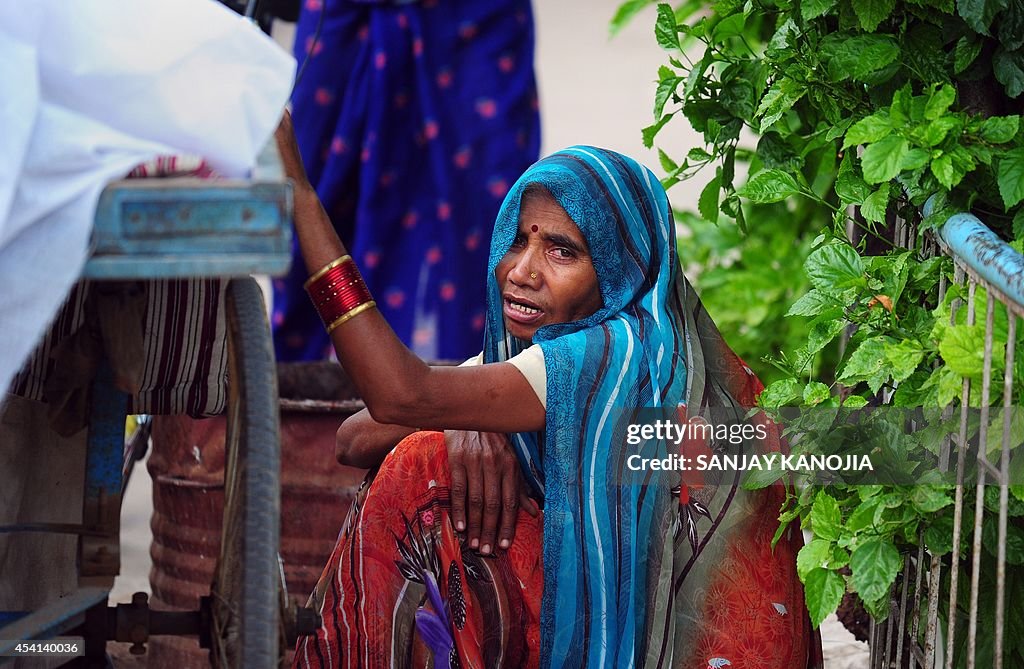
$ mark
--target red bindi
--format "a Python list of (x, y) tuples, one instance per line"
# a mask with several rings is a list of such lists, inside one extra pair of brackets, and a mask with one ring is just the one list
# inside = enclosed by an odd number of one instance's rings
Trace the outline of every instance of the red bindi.
[(532, 225), (531, 229), (534, 233), (538, 232), (539, 228), (537, 225)]

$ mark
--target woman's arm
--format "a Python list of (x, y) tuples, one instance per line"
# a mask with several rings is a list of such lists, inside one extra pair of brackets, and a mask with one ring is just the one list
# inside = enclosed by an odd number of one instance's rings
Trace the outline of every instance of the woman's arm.
[[(486, 555), (499, 548), (507, 549), (514, 540), (517, 515), (520, 508), (536, 518), (539, 512), (538, 504), (529, 497), (529, 491), (523, 480), (518, 462), (506, 435), (471, 431), (446, 431), (445, 435), (451, 479), (450, 489), (452, 520), (458, 532), (465, 532), (469, 547)], [(401, 440), (416, 430), (408, 427), (382, 424), (375, 421), (365, 409), (346, 419), (337, 432), (336, 457), (341, 464), (364, 468), (376, 467)]]
[[(536, 431), (544, 426), (545, 410), (524, 376), (512, 364), (504, 363), (465, 368), (430, 367), (405, 347), (376, 309), (369, 309), (333, 330), (331, 337), (340, 362), (355, 384), (373, 419), (381, 423), (412, 425), (435, 429), (460, 429), (502, 432)], [(313, 188), (306, 177), (292, 129), (290, 116), (286, 113), (276, 134), (285, 172), (295, 183), (295, 223), (299, 244), (307, 270), (311, 274), (347, 252), (337, 235)]]
[(367, 410), (363, 409), (345, 420), (337, 430), (335, 451), (336, 459), (340, 464), (367, 469), (378, 466), (389, 452), (404, 438), (417, 431), (417, 429), (400, 425), (386, 424), (379, 423), (372, 418)]

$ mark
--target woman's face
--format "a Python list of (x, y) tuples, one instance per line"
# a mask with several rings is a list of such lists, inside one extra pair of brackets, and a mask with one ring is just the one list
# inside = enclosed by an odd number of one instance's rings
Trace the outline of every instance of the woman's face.
[(530, 189), (525, 192), (521, 204), (518, 232), (512, 246), (496, 267), (495, 273), (502, 294), (504, 322), (509, 334), (529, 342), (541, 326), (579, 320), (596, 312), (603, 304), (589, 248), (580, 230), (561, 206), (545, 189)]

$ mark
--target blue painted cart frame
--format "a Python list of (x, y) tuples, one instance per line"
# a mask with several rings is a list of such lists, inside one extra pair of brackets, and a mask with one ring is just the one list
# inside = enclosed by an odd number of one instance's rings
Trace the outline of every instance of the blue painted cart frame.
[[(276, 376), (270, 335), (261, 295), (249, 274), (281, 275), (287, 271), (291, 255), (292, 190), (281, 172), (276, 151), (268, 145), (250, 180), (203, 180), (191, 178), (166, 178), (122, 181), (110, 185), (102, 193), (95, 216), (91, 254), (82, 275), (89, 280), (140, 280), (197, 277), (235, 277), (228, 288), (229, 384), (229, 451), (230, 490), (236, 493), (235, 517), (226, 520), (238, 538), (232, 548), (237, 573), (218, 573), (227, 606), (220, 615), (242, 614), (240, 619), (222, 626), (232, 628), (231, 648), (221, 653), (220, 663), (248, 667), (277, 667), (278, 641), (279, 447)], [(33, 523), (4, 527), (0, 531), (46, 531), (79, 534), (79, 590), (72, 596), (32, 612), (0, 612), (0, 663), (15, 641), (48, 638), (81, 627), (91, 610), (106, 613), (107, 595), (120, 568), (119, 551), (120, 510), (124, 471), (124, 430), (128, 396), (116, 389), (109, 368), (103, 364), (95, 381), (87, 450), (82, 524), (73, 526)], [(103, 643), (91, 649), (87, 645), (86, 654), (102, 660)], [(107, 637), (144, 642), (130, 631)], [(180, 618), (167, 628), (180, 628)]]

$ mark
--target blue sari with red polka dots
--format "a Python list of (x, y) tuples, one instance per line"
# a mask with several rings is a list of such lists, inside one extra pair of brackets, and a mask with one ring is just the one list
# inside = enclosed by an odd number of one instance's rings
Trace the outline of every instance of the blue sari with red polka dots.
[[(533, 64), (534, 34), (529, 0), (423, 0), (419, 2), (358, 2), (351, 0), (305, 0), (296, 35), (295, 52), (300, 65), (309, 57), (293, 98), (296, 133), (308, 174), (336, 228), (359, 267), (382, 312), (401, 339), (420, 356), (429, 359), (462, 359), (480, 352), (485, 316), (485, 274), (492, 225), (507, 190), (539, 155), (539, 117)], [(301, 287), (307, 275), (297, 253), (289, 276), (274, 281), (273, 321), (277, 359), (284, 361), (319, 359), (331, 354), (331, 344)]]

